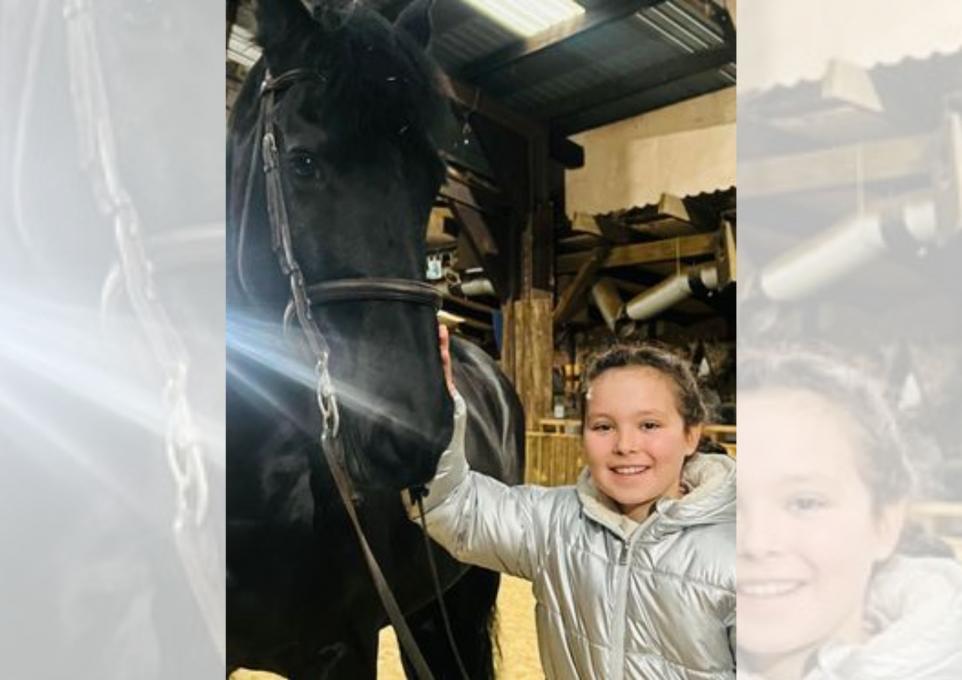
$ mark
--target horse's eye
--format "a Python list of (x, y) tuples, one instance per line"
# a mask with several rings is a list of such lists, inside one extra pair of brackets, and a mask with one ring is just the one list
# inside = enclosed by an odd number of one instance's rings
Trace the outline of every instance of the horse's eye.
[(291, 157), (290, 164), (295, 174), (300, 177), (307, 178), (317, 177), (318, 171), (318, 165), (313, 156), (306, 153), (296, 153)]

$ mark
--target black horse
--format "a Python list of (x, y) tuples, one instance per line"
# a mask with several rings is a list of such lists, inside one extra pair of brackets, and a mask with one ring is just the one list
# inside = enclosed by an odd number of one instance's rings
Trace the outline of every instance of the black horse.
[[(257, 19), (263, 56), (251, 71), (233, 110), (228, 148), (228, 671), (241, 666), (278, 672), (294, 679), (375, 677), (378, 630), (388, 623), (319, 447), (321, 420), (314, 391), (313, 359), (298, 350), (305, 339), (297, 325), (287, 333), (281, 318), (292, 292), (274, 253), (262, 163), (262, 81), (294, 71), (299, 77), (273, 92), (272, 121), (293, 251), (309, 284), (372, 277), (422, 281), (425, 264), (425, 224), (445, 171), (438, 151), (453, 123), (439, 72), (423, 51), (430, 34), (429, 1), (415, 0), (392, 25), (377, 13), (357, 3), (327, 3), (324, 8), (293, 0), (263, 4)], [(341, 405), (340, 436), (346, 445), (348, 470), (361, 492), (355, 503), (375, 555), (436, 678), (460, 677), (435, 603), (421, 529), (406, 518), (398, 491), (429, 481), (452, 432), (452, 402), (444, 387), (437, 343), (437, 320), (432, 306), (401, 301), (368, 300), (314, 306), (313, 317), (330, 346), (330, 369)], [(469, 404), (468, 447), (472, 467), (513, 484), (519, 482), (523, 465), (523, 419), (518, 398), (491, 358), (473, 345), (455, 340), (452, 347), (456, 385)], [(457, 646), (471, 679), (493, 677), (491, 626), (499, 575), (456, 562), (433, 545)]]

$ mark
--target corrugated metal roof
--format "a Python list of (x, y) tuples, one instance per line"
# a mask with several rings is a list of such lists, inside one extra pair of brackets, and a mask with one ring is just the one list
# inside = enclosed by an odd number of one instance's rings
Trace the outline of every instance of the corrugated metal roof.
[[(722, 28), (696, 11), (684, 0), (668, 1), (569, 39), (562, 45), (508, 65), (478, 79), (475, 83), (508, 105), (534, 117), (559, 121), (566, 133), (589, 128), (650, 110), (638, 106), (656, 107), (726, 87), (735, 82), (733, 65), (668, 83), (648, 82), (658, 77), (658, 66), (689, 54), (697, 54), (724, 45)], [(485, 22), (482, 17), (455, 31), (457, 38), (448, 52), (438, 51), (437, 55), (446, 69), (456, 70), (464, 65), (511, 43), (513, 38), (501, 43), (493, 32), (485, 34), (476, 42), (471, 31)], [(606, 90), (614, 93), (643, 92), (651, 88), (663, 90), (660, 94), (647, 93), (626, 98), (619, 103), (599, 100)], [(567, 111), (577, 111), (575, 118), (560, 120)]]
[(517, 36), (487, 17), (480, 14), (459, 24), (448, 30), (435, 34), (432, 43), (432, 53), (438, 61), (448, 72), (457, 72), (468, 64), (514, 41)]
[[(566, 134), (595, 127), (732, 85), (735, 80), (734, 64), (720, 63), (714, 68), (692, 63), (693, 73), (680, 72), (668, 78), (659, 67), (674, 63), (673, 69), (679, 69), (678, 60), (688, 55), (706, 55), (724, 45), (723, 29), (705, 10), (706, 0), (666, 0), (654, 6), (571, 37), (556, 46), (495, 67), (470, 81), (492, 96), (529, 117), (550, 121)], [(465, 74), (466, 68), (519, 41), (520, 37), (458, 0), (436, 5), (432, 53), (448, 74)], [(238, 26), (229, 46), (229, 57), (247, 67), (256, 59), (259, 50), (251, 44), (250, 32)], [(590, 11), (605, 8), (605, 3), (581, 1)], [(375, 0), (374, 6), (387, 6), (389, 0)]]
[[(722, 44), (721, 38), (695, 46), (685, 31), (680, 31), (669, 40), (665, 38), (665, 27), (658, 25), (645, 15), (635, 15), (627, 20), (606, 26), (589, 35), (576, 37), (564, 48), (569, 54), (546, 57), (540, 66), (532, 59), (530, 64), (502, 72), (481, 83), (483, 88), (503, 97), (506, 103), (532, 115), (555, 118), (558, 112), (575, 109), (589, 109), (602, 103), (593, 93), (607, 84), (635, 82), (633, 90), (643, 92), (650, 88), (645, 81), (655, 73), (659, 65), (676, 58)], [(678, 84), (667, 83), (651, 87), (664, 92), (637, 98), (633, 102), (655, 102), (651, 106), (656, 107), (685, 96), (696, 96), (734, 83), (734, 76), (719, 70)], [(635, 115), (649, 109), (640, 109), (633, 103), (620, 107), (613, 104), (602, 117), (582, 112), (577, 128), (593, 127), (592, 122), (598, 118), (607, 118), (609, 123), (623, 109), (626, 115)], [(546, 78), (540, 77), (543, 71), (554, 72), (553, 76)], [(551, 68), (555, 65), (569, 67), (565, 69)]]

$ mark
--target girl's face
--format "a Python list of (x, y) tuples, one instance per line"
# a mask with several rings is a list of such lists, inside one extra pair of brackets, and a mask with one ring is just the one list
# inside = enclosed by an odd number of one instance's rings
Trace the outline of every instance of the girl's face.
[(897, 505), (874, 512), (870, 492), (857, 468), (858, 440), (853, 422), (836, 404), (807, 390), (761, 389), (738, 396), (739, 434), (737, 544), (737, 605), (739, 653), (747, 654), (746, 665), (777, 665), (785, 656), (804, 655), (827, 641), (856, 642), (863, 633), (863, 603), (874, 564), (892, 554), (901, 527), (902, 507)]
[(623, 513), (640, 522), (645, 518), (652, 503), (661, 496), (678, 496), (682, 468), (685, 458), (695, 450), (700, 434), (700, 426), (687, 429), (678, 410), (676, 393), (673, 380), (655, 369), (634, 366), (609, 369), (594, 379), (590, 385), (586, 406), (584, 442), (588, 466), (593, 480), (598, 489), (614, 501)]

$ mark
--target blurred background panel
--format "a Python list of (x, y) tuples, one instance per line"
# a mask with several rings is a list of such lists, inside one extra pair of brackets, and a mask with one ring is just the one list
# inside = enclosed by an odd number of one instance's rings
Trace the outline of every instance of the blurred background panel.
[(738, 89), (738, 157), (742, 287), (738, 298), (739, 492), (739, 664), (752, 677), (949, 677), (962, 671), (959, 550), (962, 531), (962, 449), (955, 431), (962, 398), (962, 334), (957, 267), (962, 248), (962, 10), (953, 2), (933, 2), (924, 8), (863, 2), (762, 2), (742, 0), (739, 51), (743, 66)]

